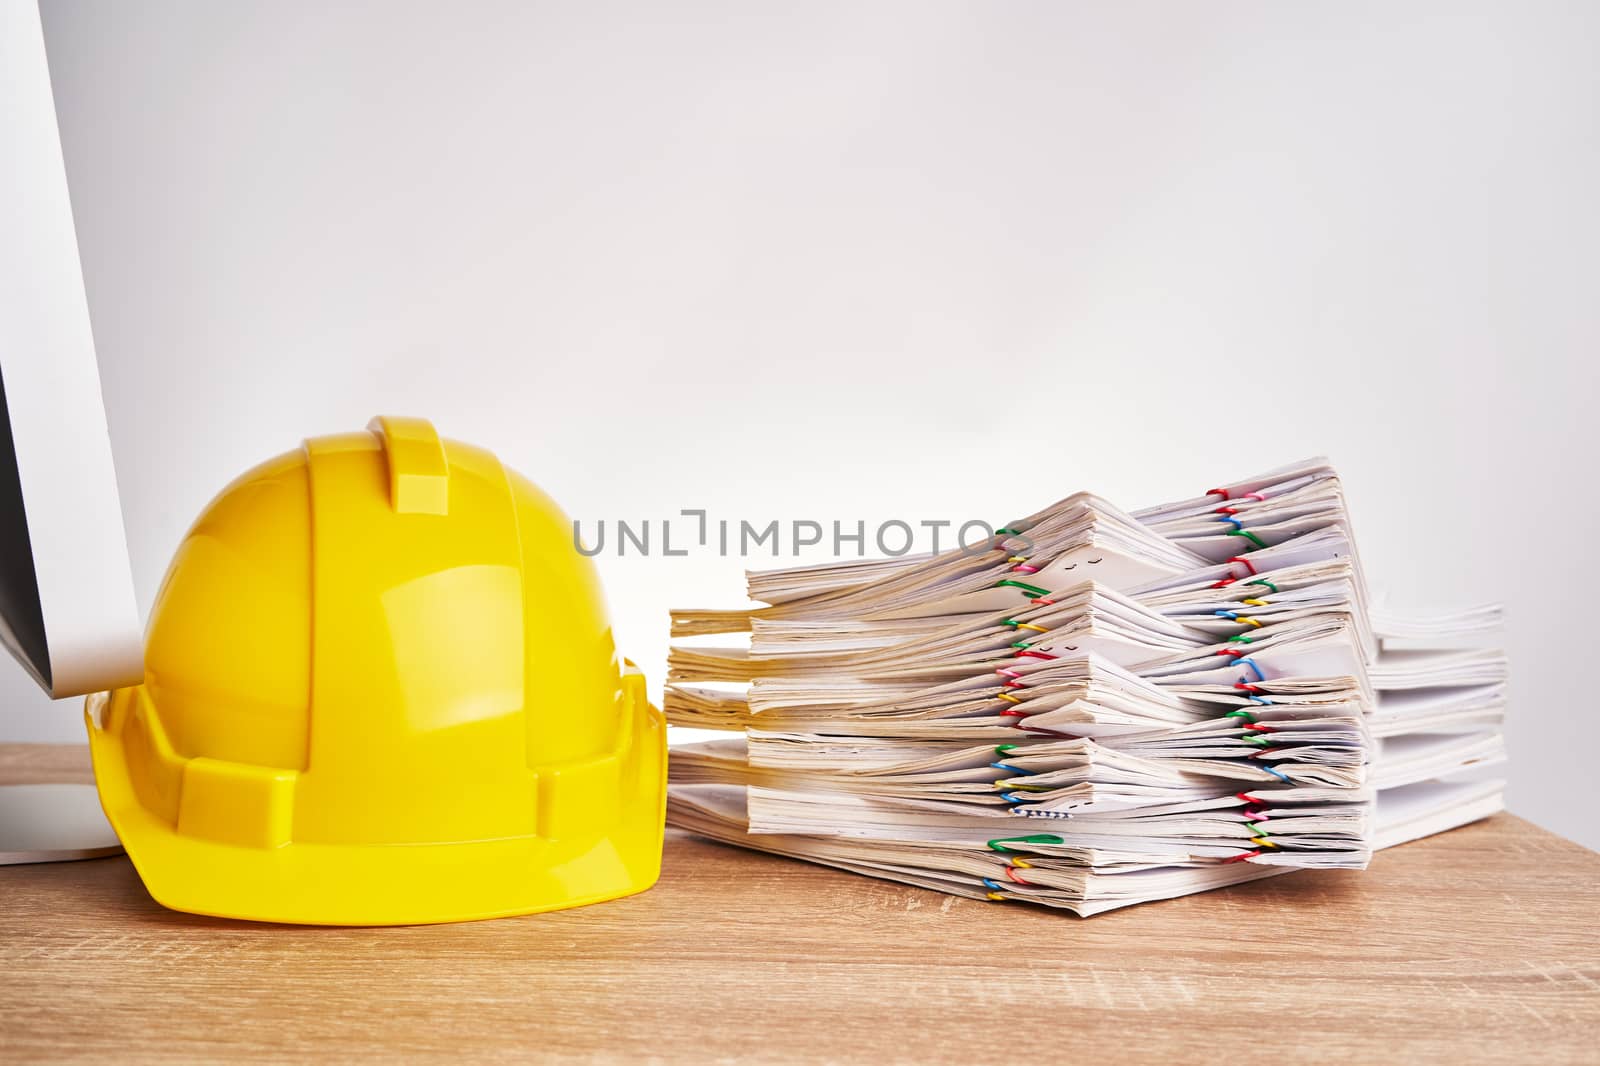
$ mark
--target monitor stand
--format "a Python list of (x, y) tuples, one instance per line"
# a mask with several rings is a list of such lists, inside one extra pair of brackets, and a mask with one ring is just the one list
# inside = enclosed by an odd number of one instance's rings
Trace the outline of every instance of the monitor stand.
[(78, 765), (79, 746), (61, 746), (59, 751), (69, 757), (58, 759), (50, 748), (32, 748), (29, 754), (46, 753), (43, 759), (28, 758), (21, 766), (9, 760), (0, 770), (0, 831), (0, 865), (76, 860), (118, 854), (121, 850), (117, 837), (104, 816), (94, 784), (83, 781), (84, 769)]

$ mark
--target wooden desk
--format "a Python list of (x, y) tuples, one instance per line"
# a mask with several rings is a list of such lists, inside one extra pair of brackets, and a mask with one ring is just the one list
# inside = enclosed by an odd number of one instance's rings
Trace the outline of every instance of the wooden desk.
[(1512, 816), (1504, 816), (1381, 855), (1367, 873), (1304, 873), (1082, 920), (1021, 906), (972, 902), (671, 835), (661, 884), (641, 896), (575, 911), (454, 926), (366, 929), (267, 926), (169, 913), (150, 900), (125, 857), (0, 870), (0, 1060), (270, 1057), (393, 1060), (399, 1056), (564, 1059), (949, 1061), (971, 1063), (1171, 1061), (1181, 1055), (1229, 1061), (1597, 1062), (1600, 1054), (1600, 857)]

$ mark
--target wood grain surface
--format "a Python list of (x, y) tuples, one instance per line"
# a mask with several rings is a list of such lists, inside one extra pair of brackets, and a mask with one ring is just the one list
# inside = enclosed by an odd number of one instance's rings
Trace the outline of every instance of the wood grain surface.
[(94, 776), (86, 745), (20, 744), (0, 744), (0, 784), (71, 783), (93, 784)]
[(1600, 857), (1510, 815), (1381, 854), (1368, 872), (1303, 873), (1081, 920), (1012, 903), (982, 904), (669, 834), (661, 884), (637, 897), (573, 911), (451, 926), (374, 929), (280, 927), (197, 917), (164, 910), (149, 898), (125, 857), (0, 870), (0, 1063), (43, 1060), (398, 1059), (997, 1062), (1297, 1061), (1301, 1062), (1600, 1062)]

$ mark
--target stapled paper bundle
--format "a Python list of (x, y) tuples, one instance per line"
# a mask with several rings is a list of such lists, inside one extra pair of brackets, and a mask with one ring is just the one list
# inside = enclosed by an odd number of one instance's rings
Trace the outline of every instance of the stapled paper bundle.
[(1085, 915), (1300, 868), (1364, 868), (1374, 849), (1487, 815), (1501, 806), (1499, 781), (1461, 779), (1462, 771), (1501, 761), (1506, 667), (1500, 652), (1461, 650), (1498, 626), (1497, 610), (1404, 616), (1372, 610), (1338, 474), (1316, 459), (1171, 504), (1128, 513), (1099, 497), (1079, 493), (998, 530), (988, 548), (750, 573), (747, 588), (758, 609), (675, 611), (676, 637), (749, 632), (748, 647), (675, 646), (665, 709), (672, 724), (738, 732), (727, 739), (673, 749), (668, 821), (720, 840), (975, 898), (1039, 902)]

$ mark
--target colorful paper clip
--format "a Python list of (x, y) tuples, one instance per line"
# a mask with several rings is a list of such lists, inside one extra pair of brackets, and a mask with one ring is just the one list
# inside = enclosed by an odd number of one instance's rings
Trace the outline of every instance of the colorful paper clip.
[(1052, 844), (1059, 845), (1064, 843), (1062, 838), (1053, 834), (1031, 834), (1031, 835), (1008, 838), (1000, 838), (989, 840), (986, 844), (992, 851), (1005, 852), (1009, 850), (1005, 845), (1018, 843), (1033, 844)]
[(1004, 587), (1008, 586), (1017, 588), (1027, 593), (1031, 596), (1046, 596), (1049, 590), (1044, 589), (1018, 581), (1007, 579), (1003, 579), (996, 582), (994, 587)]
[(1269, 546), (1255, 533), (1241, 527), (1229, 531), (1225, 531), (1225, 535), (1246, 537), (1256, 546), (1245, 550), (1250, 551), (1258, 550)]
[(992, 768), (998, 769), (1017, 776), (1033, 776), (1036, 772), (1001, 762), (994, 762), (988, 765)]
[[(1251, 626), (1261, 629), (1261, 619), (1253, 618), (1249, 615), (1241, 615), (1236, 611), (1213, 610), (1212, 613), (1220, 618), (1224, 618)], [(1250, 599), (1244, 601), (1250, 604)], [(1256, 600), (1259, 604), (1262, 600)]]
[(1272, 705), (1272, 700), (1259, 694), (1260, 690), (1254, 683), (1246, 682), (1236, 682), (1233, 687), (1246, 693), (1246, 697), (1253, 702), (1264, 705)]

